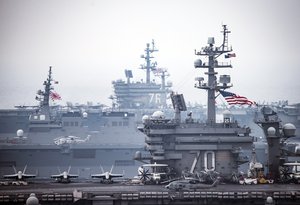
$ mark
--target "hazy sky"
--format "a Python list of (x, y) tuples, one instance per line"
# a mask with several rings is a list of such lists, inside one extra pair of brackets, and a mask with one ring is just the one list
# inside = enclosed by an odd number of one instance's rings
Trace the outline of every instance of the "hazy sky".
[(184, 94), (186, 101), (202, 103), (206, 103), (205, 92), (194, 88), (195, 77), (203, 75), (203, 70), (195, 69), (193, 65), (195, 58), (194, 49), (199, 49), (206, 45), (208, 37), (215, 36), (216, 46), (221, 44), (222, 36), (220, 32), (223, 24), (227, 24), (231, 32), (228, 43), (232, 45), (237, 57), (232, 59), (233, 69), (218, 70), (221, 74), (226, 73), (231, 75), (234, 86), (230, 91), (246, 96), (252, 100), (259, 101), (268, 101), (289, 100), (289, 102), (300, 102), (300, 21), (300, 0), (253, 0), (249, 1), (231, 0), (211, 0), (207, 1), (195, 0), (154, 0), (150, 1), (142, 0), (43, 0), (0, 0), (0, 108), (11, 107), (15, 105), (36, 105), (35, 94), (37, 90), (43, 88), (42, 83), (46, 77), (49, 66), (53, 66), (54, 79), (60, 82), (54, 89), (64, 98), (59, 104), (63, 104), (67, 101), (85, 103), (90, 100), (95, 103), (99, 102), (110, 105), (109, 97), (113, 92), (111, 82), (116, 79), (125, 78), (123, 69), (133, 69), (134, 81), (145, 77), (145, 71), (138, 69), (140, 64), (144, 63), (140, 56), (144, 51), (145, 45), (154, 39), (159, 50), (155, 55), (159, 67), (167, 68), (171, 76), (167, 79), (173, 82), (174, 91)]

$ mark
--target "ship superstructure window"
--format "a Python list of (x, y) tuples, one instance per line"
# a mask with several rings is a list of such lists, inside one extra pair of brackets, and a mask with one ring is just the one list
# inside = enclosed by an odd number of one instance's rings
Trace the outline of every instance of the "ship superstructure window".
[(42, 119), (43, 121), (47, 118), (46, 117), (45, 115), (41, 115), (39, 116), (41, 121)]
[(72, 127), (78, 127), (80, 123), (77, 121), (73, 122), (75, 121), (64, 121), (63, 124), (63, 126), (67, 127), (71, 126)]
[(129, 126), (129, 122), (127, 121), (122, 121), (116, 122), (118, 121), (113, 121), (112, 124), (112, 126), (121, 126), (119, 127), (124, 126)]

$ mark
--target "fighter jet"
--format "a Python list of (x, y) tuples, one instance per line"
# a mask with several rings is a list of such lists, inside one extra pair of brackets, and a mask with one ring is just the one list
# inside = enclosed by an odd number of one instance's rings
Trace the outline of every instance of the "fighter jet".
[(101, 182), (107, 183), (111, 183), (114, 181), (111, 179), (115, 178), (122, 177), (124, 176), (124, 172), (123, 174), (113, 174), (112, 171), (114, 166), (112, 164), (111, 170), (108, 172), (107, 170), (106, 173), (101, 165), (100, 166), (102, 173), (100, 174), (92, 174), (91, 177), (93, 178), (97, 178), (102, 179)]
[(25, 166), (23, 171), (18, 171), (18, 173), (16, 169), (13, 165), (13, 167), (15, 174), (7, 175), (3, 175), (4, 178), (19, 180), (22, 180), (28, 178), (33, 178), (37, 176), (32, 174), (27, 174), (25, 173), (27, 166), (27, 165)]
[(71, 166), (70, 165), (68, 171), (63, 171), (62, 173), (59, 169), (59, 173), (61, 173), (56, 175), (51, 175), (51, 179), (52, 178), (56, 179), (59, 182), (68, 183), (72, 180), (69, 180), (73, 178), (78, 178), (79, 175), (71, 174), (70, 173)]

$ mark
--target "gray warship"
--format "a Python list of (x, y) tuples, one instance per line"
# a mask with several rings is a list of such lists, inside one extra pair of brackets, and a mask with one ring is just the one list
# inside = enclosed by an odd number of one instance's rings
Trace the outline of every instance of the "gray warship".
[[(298, 184), (288, 184), (300, 182), (300, 162), (300, 144), (296, 132), (296, 127), (289, 123), (283, 125), (278, 117), (278, 113), (267, 106), (262, 106), (260, 111), (255, 118), (255, 123), (261, 127), (266, 138), (267, 150), (264, 149), (267, 160), (267, 172), (277, 181), (285, 184), (238, 185), (234, 184), (220, 184), (216, 187), (204, 186), (205, 188), (198, 190), (192, 189), (171, 191), (164, 186), (155, 185), (143, 186), (130, 184), (102, 185), (96, 185), (92, 183), (76, 183), (68, 185), (56, 186), (53, 190), (53, 185), (48, 183), (33, 184), (23, 188), (8, 188), (4, 187), (0, 197), (0, 203), (16, 203), (31, 202), (37, 204), (39, 200), (46, 204), (149, 204), (266, 204), (299, 204), (300, 192)], [(201, 170), (217, 172), (224, 178), (231, 178), (232, 174), (238, 171), (239, 167), (249, 161), (241, 152), (249, 149), (252, 153), (252, 158), (249, 165), (251, 179), (260, 177), (259, 172), (262, 168), (258, 162), (253, 149), (253, 142), (255, 138), (250, 135), (250, 128), (242, 127), (234, 120), (231, 112), (223, 110), (223, 123), (216, 122), (216, 108), (215, 103), (216, 93), (231, 87), (229, 75), (221, 76), (217, 83), (215, 68), (231, 67), (231, 63), (220, 63), (215, 59), (233, 50), (227, 46), (228, 32), (227, 27), (223, 26), (223, 44), (219, 47), (215, 47), (213, 38), (209, 38), (208, 45), (195, 55), (208, 56), (208, 63), (197, 60), (194, 67), (208, 69), (208, 83), (203, 82), (204, 78), (197, 78), (196, 88), (207, 90), (208, 94), (208, 112), (206, 122), (202, 122), (193, 117), (193, 113), (189, 112), (186, 118), (182, 121), (182, 112), (187, 111), (183, 95), (171, 92), (171, 98), (175, 114), (173, 119), (167, 119), (162, 111), (156, 111), (150, 116), (144, 115), (143, 120), (143, 125), (138, 127), (145, 136), (146, 147), (150, 154), (146, 156), (138, 150), (135, 154), (135, 159), (141, 161), (148, 160), (156, 165), (163, 165), (168, 164), (170, 168), (170, 173), (179, 176), (186, 170), (191, 173)], [(81, 161), (87, 169), (92, 162), (85, 151), (81, 158), (86, 158)], [(260, 183), (271, 183), (271, 180), (264, 180), (260, 179)], [(80, 152), (74, 152), (73, 156), (79, 156)], [(53, 157), (62, 157), (53, 152)], [(40, 155), (44, 157), (42, 150), (38, 150)], [(52, 159), (44, 163), (52, 163)], [(67, 150), (61, 149), (63, 154)]]
[[(153, 52), (158, 50), (154, 48), (154, 41), (152, 44), (153, 48), (148, 44), (142, 57), (147, 63), (141, 68), (146, 70), (147, 76), (146, 82), (129, 82), (132, 76), (132, 72), (128, 70), (125, 73), (127, 78), (127, 82), (120, 80), (113, 81), (114, 91), (114, 96), (110, 99), (115, 99), (118, 106), (114, 106), (109, 109), (105, 109), (100, 105), (82, 105), (54, 106), (50, 106), (51, 98), (55, 83), (52, 76), (52, 69), (50, 66), (47, 78), (43, 83), (44, 89), (37, 92), (36, 98), (39, 102), (39, 106), (19, 106), (15, 109), (0, 109), (0, 174), (3, 175), (12, 172), (12, 166), (23, 168), (28, 164), (28, 169), (33, 171), (38, 170), (39, 178), (46, 178), (57, 172), (57, 167), (67, 167), (71, 165), (73, 170), (77, 171), (82, 178), (88, 178), (90, 174), (99, 169), (99, 163), (107, 170), (114, 164), (116, 171), (120, 171), (125, 170), (125, 177), (131, 177), (136, 174), (139, 163), (132, 159), (136, 151), (143, 151), (144, 147), (143, 143), (144, 139), (143, 134), (138, 131), (137, 124), (140, 118), (139, 116), (153, 111), (159, 108), (166, 107), (166, 98), (172, 85), (169, 82), (166, 86), (165, 79), (168, 76), (166, 70), (157, 71), (157, 63), (151, 62)], [(150, 72), (155, 70), (162, 80), (161, 84), (150, 81)]]
[[(150, 161), (155, 162), (168, 164), (171, 169), (179, 175), (185, 170), (193, 173), (197, 170), (214, 171), (218, 172), (223, 177), (227, 178), (231, 177), (234, 172), (238, 172), (239, 165), (249, 162), (242, 152), (244, 150), (251, 150), (254, 137), (250, 136), (250, 127), (240, 127), (237, 122), (233, 121), (232, 116), (228, 113), (224, 113), (223, 123), (216, 122), (216, 106), (215, 104), (216, 92), (232, 87), (229, 75), (221, 75), (218, 83), (215, 68), (227, 68), (232, 67), (229, 61), (222, 63), (217, 61), (217, 58), (233, 51), (228, 45), (228, 31), (226, 26), (224, 26), (223, 35), (223, 44), (219, 47), (214, 47), (214, 38), (208, 38), (208, 45), (199, 52), (194, 51), (196, 55), (204, 56), (208, 58), (208, 62), (203, 63), (200, 59), (195, 61), (195, 68), (203, 68), (209, 70), (204, 74), (208, 75), (208, 83), (204, 83), (204, 78), (200, 77), (196, 78), (197, 81), (196, 88), (207, 90), (207, 118), (206, 122), (200, 122), (192, 117), (192, 112), (188, 115), (184, 122), (181, 121), (181, 111), (187, 111), (184, 99), (182, 94), (177, 94), (173, 93), (171, 96), (173, 107), (175, 111), (175, 115), (173, 119), (167, 119), (162, 112), (157, 112), (150, 116), (143, 116), (143, 126), (139, 128), (146, 136), (146, 140), (147, 148), (151, 154)], [(139, 152), (135, 158), (142, 160), (150, 158), (144, 158)]]
[[(204, 62), (200, 59), (196, 60), (194, 64), (196, 69), (209, 69), (204, 74), (208, 76), (208, 83), (204, 82), (204, 77), (197, 77), (195, 87), (207, 91), (207, 118), (206, 122), (202, 122), (193, 117), (191, 111), (183, 121), (181, 111), (187, 111), (184, 98), (182, 94), (171, 93), (171, 97), (174, 110), (174, 118), (166, 118), (162, 111), (157, 111), (150, 116), (146, 115), (143, 118), (143, 125), (138, 128), (146, 136), (145, 143), (150, 156), (144, 156), (138, 152), (135, 157), (137, 160), (154, 162), (168, 164), (172, 172), (178, 177), (184, 172), (194, 174), (202, 171), (209, 172), (215, 172), (224, 179), (232, 181), (234, 176), (241, 171), (248, 172), (251, 153), (255, 153), (258, 157), (253, 157), (252, 163), (256, 163), (256, 159), (263, 163), (263, 167), (264, 173), (277, 181), (282, 181), (288, 174), (282, 171), (288, 169), (284, 166), (299, 161), (299, 141), (295, 133), (296, 129), (294, 125), (290, 124), (282, 125), (281, 121), (276, 113), (271, 108), (262, 106), (262, 114), (258, 112), (258, 107), (256, 107), (256, 118), (255, 123), (261, 127), (266, 140), (259, 140), (255, 137), (250, 135), (251, 129), (245, 126), (241, 126), (234, 119), (231, 112), (226, 109), (223, 113), (223, 122), (216, 122), (216, 108), (215, 99), (225, 90), (233, 86), (230, 81), (230, 75), (220, 75), (218, 80), (216, 69), (232, 68), (230, 61), (224, 62), (219, 62), (219, 57), (224, 56), (230, 56), (233, 48), (228, 46), (228, 30), (226, 25), (223, 25), (223, 43), (219, 46), (215, 46), (214, 37), (208, 38), (208, 45), (202, 48), (199, 52), (195, 50), (195, 55), (204, 57), (209, 62)], [(247, 169), (244, 169), (246, 164)]]

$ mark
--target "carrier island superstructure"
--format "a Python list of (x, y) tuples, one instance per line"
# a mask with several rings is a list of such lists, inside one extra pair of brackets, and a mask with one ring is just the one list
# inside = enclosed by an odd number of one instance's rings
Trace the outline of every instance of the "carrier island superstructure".
[[(149, 43), (146, 44), (145, 52), (146, 53), (140, 56), (145, 60), (145, 64), (140, 66), (140, 69), (145, 70), (146, 74), (145, 83), (143, 80), (136, 82), (131, 82), (131, 78), (133, 78), (132, 70), (125, 70), (126, 81), (122, 80), (117, 80), (112, 82), (114, 89), (115, 94), (112, 98), (120, 109), (130, 109), (136, 111), (137, 109), (142, 110), (162, 108), (166, 108), (167, 106), (166, 102), (167, 96), (171, 91), (172, 83), (170, 82), (166, 82), (166, 79), (169, 75), (167, 69), (158, 67), (156, 62), (152, 62), (153, 57), (153, 53), (159, 50), (155, 47), (154, 40), (151, 47)], [(155, 82), (154, 77), (151, 81), (151, 71), (157, 76), (161, 78), (161, 84)]]
[(199, 52), (195, 50), (195, 55), (208, 58), (208, 62), (204, 62), (200, 59), (196, 60), (194, 65), (196, 69), (207, 69), (208, 82), (206, 84), (203, 77), (196, 78), (197, 82), (194, 87), (207, 91), (207, 118), (206, 122), (199, 122), (193, 118), (192, 113), (188, 114), (187, 118), (183, 121), (181, 119), (181, 112), (187, 110), (184, 99), (182, 94), (177, 94), (173, 93), (171, 97), (175, 114), (174, 119), (166, 119), (162, 111), (157, 111), (151, 116), (143, 116), (143, 125), (139, 128), (146, 136), (145, 140), (147, 149), (151, 156), (144, 157), (139, 153), (136, 154), (136, 159), (143, 160), (150, 160), (151, 162), (164, 163), (168, 164), (172, 171), (179, 175), (185, 170), (193, 173), (196, 171), (217, 171), (222, 177), (229, 178), (234, 173), (238, 172), (239, 165), (248, 162), (248, 158), (243, 154), (242, 150), (251, 150), (253, 143), (253, 138), (250, 134), (250, 128), (246, 127), (240, 127), (237, 122), (233, 121), (230, 112), (223, 112), (223, 123), (216, 122), (216, 107), (215, 103), (216, 95), (220, 90), (224, 90), (232, 86), (229, 75), (221, 75), (217, 81), (217, 74), (216, 69), (221, 68), (232, 68), (230, 62), (219, 62), (218, 58), (222, 56), (230, 54), (232, 48), (228, 46), (228, 35), (230, 32), (224, 24), (222, 33), (223, 35), (223, 42), (220, 47), (215, 46), (214, 37), (208, 38), (208, 45), (202, 48)]

